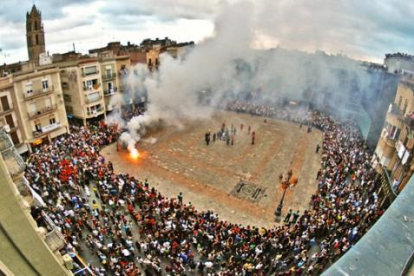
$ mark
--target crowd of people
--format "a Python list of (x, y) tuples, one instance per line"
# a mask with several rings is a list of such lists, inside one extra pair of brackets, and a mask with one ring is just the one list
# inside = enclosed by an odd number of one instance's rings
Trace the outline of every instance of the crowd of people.
[(308, 109), (300, 106), (296, 102), (292, 102), (292, 104), (281, 106), (283, 105), (276, 105), (269, 102), (268, 104), (252, 104), (247, 101), (235, 100), (236, 101), (224, 102), (220, 108), (233, 111), (242, 113), (246, 113), (259, 116), (262, 116), (280, 119), (298, 123), (308, 122)]
[[(237, 131), (237, 127), (232, 124), (231, 125), (230, 130), (228, 126), (226, 128), (226, 124), (227, 123), (223, 122), (221, 128), (216, 132), (211, 133), (211, 130), (209, 130), (205, 133), (204, 138), (205, 136), (205, 142), (207, 146), (210, 144), (210, 141), (214, 142), (219, 141), (225, 141), (227, 145), (227, 146), (232, 145), (234, 145)], [(249, 125), (247, 129), (247, 134), (252, 137), (251, 138), (251, 145), (254, 145), (255, 143), (256, 132), (252, 129), (250, 125)], [(240, 124), (240, 133), (243, 133), (244, 123)]]
[(92, 254), (99, 264), (93, 263), (90, 268), (96, 275), (291, 275), (318, 275), (344, 253), (352, 247), (383, 212), (379, 205), (378, 188), (375, 171), (370, 166), (371, 157), (356, 126), (349, 122), (340, 123), (323, 114), (280, 110), (269, 107), (248, 105), (245, 101), (229, 104), (229, 109), (271, 117), (283, 118), (313, 126), (323, 131), (323, 139), (321, 168), (317, 174), (318, 192), (312, 196), (309, 209), (302, 214), (289, 212), (283, 223), (268, 229), (254, 226), (236, 224), (221, 220), (218, 215), (210, 211), (199, 211), (190, 203), (186, 203), (181, 192), (177, 198), (167, 198), (154, 188), (147, 180), (116, 172), (113, 165), (100, 155), (101, 148), (114, 142), (118, 134), (116, 129), (102, 123), (98, 126), (72, 127), (71, 133), (43, 146), (27, 159), (26, 177), (32, 187), (43, 199), (46, 204), (41, 210), (51, 218), (65, 238), (67, 252), (76, 252), (92, 263)]

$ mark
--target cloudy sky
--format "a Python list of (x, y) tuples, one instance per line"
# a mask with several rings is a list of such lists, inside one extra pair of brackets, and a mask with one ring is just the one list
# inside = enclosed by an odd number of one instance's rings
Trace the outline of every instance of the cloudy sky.
[[(36, 6), (41, 10), (46, 34), (47, 50), (51, 53), (71, 51), (75, 42), (76, 50), (86, 53), (88, 49), (105, 46), (110, 41), (132, 42), (138, 44), (145, 38), (168, 37), (178, 41), (192, 41), (199, 42), (214, 35), (215, 20), (226, 5), (241, 1), (248, 1), (252, 3), (251, 20), (251, 28), (255, 35), (251, 42), (253, 48), (266, 48), (278, 46), (307, 51), (323, 50), (329, 53), (343, 53), (350, 57), (381, 62), (386, 52), (399, 52), (414, 53), (414, 1), (392, 0), (373, 0), (369, 1), (347, 0), (295, 0), (225, 0), (119, 0), (115, 1), (105, 0), (96, 1), (90, 0), (35, 0)], [(0, 0), (0, 54), (0, 63), (9, 63), (27, 59), (25, 28), (26, 11), (30, 11), (34, 0), (22, 0), (16, 1)], [(239, 26), (232, 26), (237, 33)]]

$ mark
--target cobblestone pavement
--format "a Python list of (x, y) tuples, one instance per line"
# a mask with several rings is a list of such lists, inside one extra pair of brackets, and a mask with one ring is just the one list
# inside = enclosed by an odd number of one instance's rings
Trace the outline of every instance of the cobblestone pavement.
[[(127, 152), (117, 152), (114, 144), (100, 151), (107, 160), (113, 162), (115, 169), (118, 173), (127, 173), (135, 176), (141, 180), (148, 179), (150, 183), (168, 197), (176, 197), (180, 191), (184, 196), (184, 202), (190, 202), (201, 210), (212, 210), (218, 213), (221, 218), (236, 223), (259, 226), (271, 226), (275, 224), (274, 211), (278, 205), (283, 192), (279, 184), (278, 175), (292, 169), (293, 175), (299, 177), (299, 184), (287, 190), (283, 207), (282, 218), (289, 208), (303, 211), (309, 206), (310, 198), (317, 188), (315, 177), (320, 165), (320, 154), (315, 153), (316, 145), (322, 141), (322, 133), (317, 130), (307, 133), (306, 126), (300, 129), (298, 124), (278, 120), (268, 119), (264, 122), (265, 118), (230, 112), (218, 112), (212, 119), (187, 123), (184, 128), (169, 127), (147, 134), (144, 140), (138, 143), (137, 147), (141, 157), (134, 161)], [(229, 127), (233, 124), (237, 129), (234, 145), (226, 145), (225, 141), (211, 142), (208, 147), (204, 142), (204, 133), (209, 130), (213, 132), (219, 131), (223, 122)], [(248, 133), (249, 124), (256, 133), (256, 144), (251, 146), (251, 137)], [(158, 139), (155, 143), (151, 141), (150, 137)], [(243, 132), (239, 127), (244, 124)]]

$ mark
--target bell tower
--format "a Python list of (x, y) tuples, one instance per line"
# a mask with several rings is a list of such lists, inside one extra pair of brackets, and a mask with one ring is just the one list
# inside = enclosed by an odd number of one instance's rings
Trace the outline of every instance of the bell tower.
[(39, 55), (45, 52), (45, 37), (44, 32), (41, 15), (40, 11), (39, 11), (34, 4), (30, 12), (31, 13), (27, 13), (26, 18), (26, 28), (27, 46), (28, 50), (29, 60), (37, 62), (39, 61)]

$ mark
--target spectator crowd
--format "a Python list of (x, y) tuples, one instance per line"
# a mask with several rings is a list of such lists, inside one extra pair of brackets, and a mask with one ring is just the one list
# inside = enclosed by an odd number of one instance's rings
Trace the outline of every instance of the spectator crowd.
[(26, 177), (32, 187), (42, 198), (46, 205), (41, 209), (54, 223), (64, 236), (66, 243), (65, 250), (73, 254), (78, 254), (91, 264), (90, 269), (97, 275), (269, 275), (318, 275), (355, 244), (383, 212), (379, 204), (378, 183), (375, 171), (370, 166), (371, 156), (357, 127), (351, 122), (339, 122), (329, 116), (316, 112), (300, 111), (293, 109), (282, 110), (269, 106), (250, 105), (246, 102), (235, 102), (227, 105), (227, 109), (262, 116), (284, 119), (313, 126), (323, 132), (322, 158), (321, 167), (317, 174), (318, 191), (310, 200), (309, 209), (302, 214), (296, 213), (286, 216), (284, 222), (271, 228), (266, 228), (237, 224), (221, 220), (218, 215), (210, 211), (199, 211), (191, 203), (186, 203), (181, 193), (177, 198), (167, 198), (150, 185), (147, 180), (116, 172), (113, 164), (100, 155), (100, 149), (114, 142), (118, 136), (117, 129), (101, 123), (97, 126), (72, 127), (70, 134), (55, 140), (50, 144), (44, 145), (27, 159)]

